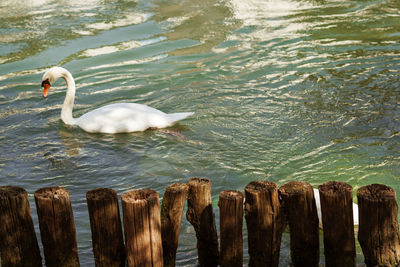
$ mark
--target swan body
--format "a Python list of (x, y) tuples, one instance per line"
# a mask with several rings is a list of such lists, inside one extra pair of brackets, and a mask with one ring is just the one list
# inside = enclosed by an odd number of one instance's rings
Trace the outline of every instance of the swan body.
[(70, 72), (63, 68), (59, 67), (53, 67), (44, 73), (42, 80), (42, 86), (44, 90), (43, 96), (46, 98), (50, 87), (58, 78), (62, 78), (66, 81), (67, 87), (67, 92), (61, 112), (61, 118), (64, 123), (68, 125), (75, 125), (87, 132), (94, 133), (124, 133), (142, 131), (151, 128), (163, 128), (171, 126), (178, 121), (194, 114), (193, 112), (176, 113), (168, 114), (154, 108), (142, 104), (132, 103), (117, 103), (104, 106), (91, 111), (78, 118), (73, 118), (72, 113), (76, 89), (74, 80)]

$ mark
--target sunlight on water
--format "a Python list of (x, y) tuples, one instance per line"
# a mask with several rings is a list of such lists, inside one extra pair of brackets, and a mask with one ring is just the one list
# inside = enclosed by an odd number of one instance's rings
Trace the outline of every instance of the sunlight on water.
[(108, 23), (101, 22), (90, 24), (89, 23), (86, 27), (90, 29), (101, 30), (109, 30), (116, 27), (121, 27), (130, 25), (135, 24), (139, 24), (144, 22), (148, 19), (149, 15), (137, 13), (133, 13), (135, 14), (128, 14), (125, 18), (119, 19), (116, 20)]
[(289, 16), (294, 16), (300, 12), (314, 7), (310, 2), (284, 1), (277, 0), (271, 1), (265, 1), (255, 0), (249, 1), (231, 0), (231, 4), (233, 12), (235, 18), (239, 20), (243, 23), (243, 27), (256, 26), (262, 26), (252, 33), (251, 38), (262, 40), (270, 40), (274, 38), (280, 38), (285, 37), (294, 38), (299, 37), (300, 32), (313, 24), (308, 24), (303, 21), (299, 23), (298, 18), (288, 19)]
[[(65, 186), (70, 192), (77, 230), (81, 266), (93, 266), (93, 260), (89, 221), (85, 197), (86, 192), (97, 187), (110, 187), (120, 193), (139, 188), (154, 188), (162, 196), (166, 187), (174, 182), (184, 182), (193, 176), (208, 177), (212, 182), (212, 196), (217, 223), (219, 219), (218, 196), (221, 191), (231, 189), (242, 190), (251, 180), (268, 179), (281, 185), (292, 180), (304, 180), (315, 186), (330, 180), (346, 181), (356, 189), (371, 183), (385, 183), (400, 192), (399, 144), (400, 140), (400, 1), (393, 0), (340, 1), (273, 0), (143, 1), (91, 1), (5, 0), (0, 2), (0, 171), (2, 185), (22, 186), (28, 191), (35, 223), (37, 219), (33, 191), (46, 186)], [(60, 122), (60, 111), (65, 95), (65, 84), (61, 79), (54, 84), (47, 99), (42, 99), (41, 78), (45, 70), (56, 65), (66, 67), (75, 78), (77, 89), (74, 111), (75, 118), (106, 103), (133, 102), (149, 105), (168, 113), (194, 111), (195, 115), (165, 131), (152, 131), (117, 135), (89, 134)], [(197, 254), (193, 227), (184, 218), (176, 266), (196, 266)], [(289, 236), (284, 234), (280, 266), (289, 265)], [(245, 264), (248, 264), (246, 229), (244, 235)], [(363, 263), (362, 251), (357, 246), (357, 262)]]
[(165, 40), (167, 38), (157, 38), (155, 39), (151, 39), (143, 41), (131, 41), (123, 42), (117, 45), (111, 46), (106, 46), (99, 48), (88, 49), (83, 52), (83, 56), (90, 57), (107, 54), (113, 53), (124, 50), (129, 50), (135, 48), (142, 47), (140, 46), (152, 44), (157, 42)]

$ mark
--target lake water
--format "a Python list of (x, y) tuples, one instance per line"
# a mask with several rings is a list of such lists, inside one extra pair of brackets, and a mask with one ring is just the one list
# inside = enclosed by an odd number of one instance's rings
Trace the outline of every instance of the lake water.
[[(242, 191), (250, 181), (267, 179), (281, 185), (292, 180), (304, 180), (315, 186), (330, 180), (344, 181), (356, 188), (373, 183), (383, 183), (400, 191), (400, 1), (396, 0), (209, 0), (203, 1), (181, 0), (127, 0), (113, 1), (85, 0), (0, 0), (0, 184), (19, 186), (28, 190), (35, 225), (37, 220), (33, 196), (35, 190), (48, 186), (64, 186), (70, 191), (77, 232), (81, 266), (94, 265), (91, 244), (90, 228), (85, 197), (87, 191), (100, 187), (112, 188), (120, 194), (136, 188), (151, 188), (163, 195), (166, 186), (197, 176), (209, 178), (212, 182), (212, 196), (218, 224), (218, 195), (222, 190), (233, 189)], [(74, 115), (78, 116), (102, 105), (119, 102), (134, 102), (149, 105), (168, 113), (192, 111), (196, 114), (168, 130), (114, 135), (86, 133), (79, 129), (66, 126), (60, 121), (60, 110), (65, 94), (65, 84), (61, 79), (52, 88), (47, 99), (42, 98), (41, 78), (44, 71), (54, 65), (66, 67), (74, 76), (77, 86)], [(195, 266), (197, 254), (194, 230), (184, 217), (177, 259), (177, 266)], [(287, 266), (289, 238), (286, 233), (283, 238), (281, 265)], [(364, 261), (358, 245), (357, 257), (359, 264)], [(245, 263), (248, 260), (245, 233)]]

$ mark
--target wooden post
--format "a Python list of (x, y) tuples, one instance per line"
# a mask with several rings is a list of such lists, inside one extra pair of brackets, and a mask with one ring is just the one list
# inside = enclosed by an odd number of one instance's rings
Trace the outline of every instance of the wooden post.
[(248, 232), (249, 266), (271, 266), (273, 267), (278, 266), (281, 240), (282, 234), (286, 224), (283, 211), (279, 202), (278, 187), (276, 183), (265, 181), (255, 181), (248, 184), (245, 188), (245, 216)]
[(220, 193), (219, 201), (218, 205), (220, 209), (220, 267), (243, 267), (243, 240), (242, 236), (243, 218), (243, 195), (240, 191), (231, 191), (224, 191)]
[(159, 197), (156, 191), (149, 189), (142, 189), (138, 190), (135, 190), (122, 194), (121, 198), (122, 202), (123, 219), (125, 234), (127, 265), (129, 267), (159, 267), (163, 266), (162, 244), (161, 237), (161, 228), (159, 202)]
[(187, 220), (192, 224), (195, 230), (197, 239), (197, 247), (198, 251), (199, 265), (203, 267), (212, 267), (217, 266), (219, 261), (218, 242), (217, 234), (214, 215), (212, 207), (211, 194), (211, 183), (209, 180), (201, 178), (191, 178), (188, 182), (189, 187), (188, 200)]
[(374, 184), (362, 187), (357, 191), (357, 195), (359, 208), (359, 226), (358, 237), (365, 259), (366, 267), (375, 266), (399, 266), (400, 262), (400, 246), (398, 224), (398, 206), (396, 200), (396, 192), (391, 188), (387, 186), (378, 184)]
[(75, 227), (72, 209), (69, 194), (66, 189), (59, 187), (48, 187), (37, 190), (34, 194), (37, 210), (41, 235), (45, 258), (46, 267), (79, 266), (79, 262)]
[(319, 266), (319, 231), (318, 227), (319, 223), (316, 205), (314, 197), (313, 188), (309, 183), (302, 181), (295, 181), (285, 184), (279, 189), (283, 200), (283, 204), (290, 231), (290, 245), (292, 262), (294, 266)]
[(91, 228), (93, 249), (95, 264), (98, 267), (105, 266), (116, 267), (125, 266), (125, 249), (123, 241), (123, 236), (120, 216), (118, 204), (118, 198), (117, 194), (114, 190), (105, 188), (99, 188), (87, 192), (86, 196), (88, 207)]
[(181, 224), (184, 207), (188, 191), (188, 184), (176, 183), (167, 187), (162, 200), (161, 211), (161, 229), (162, 237), (163, 257), (164, 267), (174, 267), (176, 260), (176, 253), (178, 245), (180, 229), (181, 229)]
[(23, 188), (10, 186), (0, 186), (0, 244), (1, 266), (6, 267), (19, 267), (28, 266), (26, 267), (42, 266), (42, 262), (38, 244), (34, 229), (27, 192)]
[(354, 232), (352, 194), (353, 190), (351, 186), (344, 182), (334, 181), (330, 181), (319, 186), (320, 201), (321, 205), (322, 219), (324, 238), (324, 250), (327, 267), (334, 266), (356, 266), (356, 256)]

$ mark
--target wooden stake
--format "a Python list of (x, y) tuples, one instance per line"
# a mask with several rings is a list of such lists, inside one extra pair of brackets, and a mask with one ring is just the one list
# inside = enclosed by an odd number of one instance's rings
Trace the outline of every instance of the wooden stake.
[(131, 267), (135, 266), (140, 267), (159, 267), (163, 266), (163, 262), (161, 234), (161, 228), (159, 202), (159, 197), (156, 191), (149, 189), (141, 189), (139, 190), (135, 190), (122, 194), (123, 224), (124, 222), (126, 248), (127, 266)]
[(366, 266), (399, 266), (400, 262), (400, 246), (398, 224), (398, 206), (396, 200), (396, 192), (391, 188), (387, 186), (378, 184), (374, 184), (362, 187), (357, 191), (357, 195), (359, 208), (359, 228), (358, 237), (365, 259)]
[(46, 266), (49, 267), (55, 266), (57, 267), (66, 266), (70, 267), (75, 266), (79, 266), (79, 262), (75, 227), (72, 209), (69, 194), (66, 189), (59, 187), (48, 187), (37, 190), (34, 194), (37, 210), (42, 241), (45, 257)]
[(319, 231), (318, 226), (319, 224), (317, 210), (314, 197), (313, 188), (309, 183), (302, 181), (293, 181), (282, 186), (279, 190), (283, 200), (283, 204), (290, 231), (290, 245), (292, 262), (294, 266), (319, 266)]
[(6, 267), (21, 267), (25, 266), (29, 267), (38, 266), (42, 266), (42, 262), (38, 244), (34, 229), (27, 192), (22, 188), (10, 186), (0, 186), (0, 244), (1, 266)]
[(279, 203), (278, 188), (276, 183), (264, 181), (255, 181), (248, 184), (245, 189), (245, 217), (247, 225), (248, 233), (249, 266), (278, 266), (279, 262), (279, 257), (281, 238), (283, 232), (286, 224), (283, 211)]
[(201, 178), (191, 178), (188, 182), (189, 187), (188, 200), (187, 220), (192, 224), (195, 230), (197, 239), (197, 245), (199, 261), (200, 266), (205, 267), (212, 267), (217, 266), (219, 261), (218, 242), (217, 234), (214, 215), (212, 207), (211, 194), (211, 183), (209, 180)]
[(125, 266), (125, 249), (123, 241), (123, 236), (120, 216), (118, 204), (118, 198), (117, 194), (114, 190), (105, 188), (99, 188), (87, 192), (86, 196), (88, 207), (91, 228), (93, 249), (95, 261), (95, 265), (98, 267), (105, 266), (116, 267)]
[(219, 201), (218, 205), (220, 209), (220, 267), (243, 267), (243, 240), (242, 236), (243, 218), (243, 195), (240, 191), (231, 191), (224, 191), (220, 193)]
[(356, 266), (356, 257), (354, 231), (352, 196), (353, 189), (350, 185), (344, 182), (330, 181), (319, 186), (320, 199), (321, 205), (322, 219), (324, 238), (324, 249), (327, 267), (334, 266)]
[(176, 253), (178, 245), (180, 229), (181, 229), (181, 224), (184, 207), (188, 191), (188, 184), (176, 183), (167, 187), (162, 200), (161, 213), (161, 229), (162, 237), (163, 257), (164, 267), (174, 267), (176, 260)]

